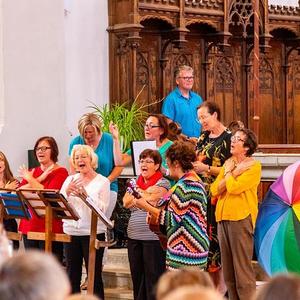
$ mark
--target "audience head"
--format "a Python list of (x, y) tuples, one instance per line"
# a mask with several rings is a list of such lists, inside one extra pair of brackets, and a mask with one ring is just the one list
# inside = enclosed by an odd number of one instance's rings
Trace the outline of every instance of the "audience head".
[(169, 147), (166, 153), (166, 158), (167, 162), (170, 172), (170, 176), (177, 177), (172, 175), (173, 170), (177, 168), (181, 169), (184, 172), (186, 172), (193, 169), (193, 162), (196, 161), (196, 155), (195, 150), (192, 144), (187, 142), (183, 142), (177, 141)]
[(242, 145), (243, 149), (240, 149), (240, 150), (245, 152), (245, 156), (246, 156), (250, 157), (256, 150), (258, 145), (257, 140), (255, 133), (251, 130), (246, 128), (242, 128), (238, 130), (237, 130), (231, 138), (231, 152), (234, 157), (236, 151), (237, 153), (239, 149), (237, 146), (237, 143), (242, 143)]
[(157, 286), (156, 295), (156, 300), (161, 300), (177, 288), (184, 286), (199, 286), (211, 288), (215, 288), (214, 287), (213, 283), (208, 273), (200, 270), (196, 268), (183, 268), (178, 270), (165, 272), (160, 278)]
[(71, 152), (71, 163), (75, 170), (79, 171), (80, 165), (79, 167), (78, 163), (80, 159), (85, 159), (87, 156), (90, 160), (91, 167), (95, 170), (98, 166), (98, 158), (94, 151), (90, 146), (86, 145), (81, 145), (77, 144), (79, 145), (74, 145)]
[(64, 300), (70, 291), (70, 285), (66, 274), (56, 259), (51, 255), (38, 251), (29, 251), (25, 252), (19, 253), (5, 261), (0, 268), (0, 300), (14, 299), (15, 300)]
[(35, 144), (34, 149), (34, 153), (35, 157), (41, 164), (50, 160), (55, 163), (58, 161), (58, 156), (59, 152), (57, 143), (55, 139), (53, 137), (49, 136), (43, 136), (38, 139)]
[(167, 119), (164, 115), (160, 114), (149, 114), (144, 126), (144, 131), (145, 139), (148, 140), (158, 140), (161, 142), (168, 137), (168, 124)]
[(0, 152), (0, 173), (4, 172), (3, 173), (3, 177), (4, 183), (14, 180), (14, 178), (11, 170), (7, 159), (5, 155), (1, 150)]
[(300, 276), (295, 274), (281, 274), (283, 275), (278, 275), (272, 278), (269, 282), (265, 284), (261, 287), (254, 298), (254, 300), (293, 300), (300, 299)]
[(244, 128), (245, 128), (244, 123), (242, 121), (238, 120), (235, 120), (231, 122), (228, 126), (228, 128), (231, 132), (233, 134), (238, 130)]
[(224, 299), (217, 291), (212, 288), (198, 286), (196, 287), (188, 286), (184, 286), (176, 289), (165, 297), (160, 300), (224, 300)]

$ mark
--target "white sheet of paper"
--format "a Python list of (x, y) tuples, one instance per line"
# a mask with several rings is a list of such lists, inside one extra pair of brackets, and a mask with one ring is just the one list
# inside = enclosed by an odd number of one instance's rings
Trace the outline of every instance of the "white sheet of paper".
[(139, 157), (142, 151), (146, 149), (148, 149), (157, 150), (156, 143), (155, 139), (150, 141), (133, 141), (131, 142), (132, 156), (133, 159), (132, 160), (134, 168), (134, 174), (138, 176), (139, 174), (140, 176), (140, 169), (138, 161), (139, 161)]

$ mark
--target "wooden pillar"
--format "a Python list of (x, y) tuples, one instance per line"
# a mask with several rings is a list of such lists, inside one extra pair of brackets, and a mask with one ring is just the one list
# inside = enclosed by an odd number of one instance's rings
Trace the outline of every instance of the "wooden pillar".
[(283, 122), (282, 126), (286, 129), (283, 133), (283, 142), (286, 143), (292, 143), (294, 142), (289, 140), (288, 127), (288, 118), (287, 113), (288, 109), (287, 104), (288, 106), (288, 76), (289, 68), (288, 57), (291, 50), (289, 51), (287, 50), (287, 46), (283, 43), (281, 49), (282, 62), (282, 66), (283, 86), (282, 92), (283, 102), (282, 108), (283, 118)]
[(89, 294), (93, 294), (94, 292), (94, 287), (95, 271), (96, 253), (96, 249), (95, 244), (96, 246), (97, 232), (97, 216), (92, 210), (91, 213), (91, 229), (89, 245), (89, 251), (88, 272), (88, 282), (87, 293)]
[(259, 9), (259, 0), (252, 0), (253, 13), (254, 17), (253, 21), (254, 23), (254, 37), (253, 41), (254, 45), (253, 52), (253, 92), (254, 90), (253, 97), (253, 117), (254, 125), (253, 129), (257, 136), (259, 141), (259, 125), (260, 113), (259, 92), (259, 15), (258, 17)]
[(46, 206), (45, 225), (45, 251), (51, 253), (52, 251), (52, 243), (53, 235), (52, 231), (53, 215), (53, 211), (50, 205), (48, 205)]
[(249, 121), (248, 116), (249, 118), (249, 107), (248, 109), (249, 101), (249, 86), (248, 81), (250, 69), (250, 65), (248, 62), (247, 43), (245, 39), (243, 39), (242, 42), (242, 68), (241, 72), (242, 76), (241, 80), (242, 94), (242, 120), (247, 128), (249, 128)]

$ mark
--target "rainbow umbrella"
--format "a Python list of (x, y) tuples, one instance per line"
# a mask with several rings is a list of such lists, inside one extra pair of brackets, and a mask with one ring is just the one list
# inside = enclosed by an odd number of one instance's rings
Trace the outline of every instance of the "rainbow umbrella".
[(285, 169), (280, 177), (271, 185), (269, 190), (259, 209), (255, 232), (255, 248), (259, 263), (269, 275), (281, 272), (293, 272), (300, 273), (300, 160)]

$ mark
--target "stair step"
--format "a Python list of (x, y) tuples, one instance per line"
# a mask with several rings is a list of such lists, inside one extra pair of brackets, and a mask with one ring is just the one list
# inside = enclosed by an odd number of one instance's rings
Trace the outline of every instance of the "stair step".
[(108, 300), (120, 300), (118, 299), (127, 300), (133, 300), (133, 291), (125, 288), (121, 288), (117, 287), (119, 288), (105, 288), (105, 299)]
[(103, 278), (104, 286), (108, 288), (116, 288), (120, 287), (121, 288), (132, 289), (132, 282), (130, 270), (128, 269), (116, 267), (112, 267), (104, 266), (102, 273), (103, 274)]
[(123, 249), (108, 249), (107, 254), (107, 255), (104, 266), (113, 266), (115, 267), (118, 266), (124, 268), (128, 268), (129, 270), (129, 264), (127, 250), (126, 248), (121, 248)]

